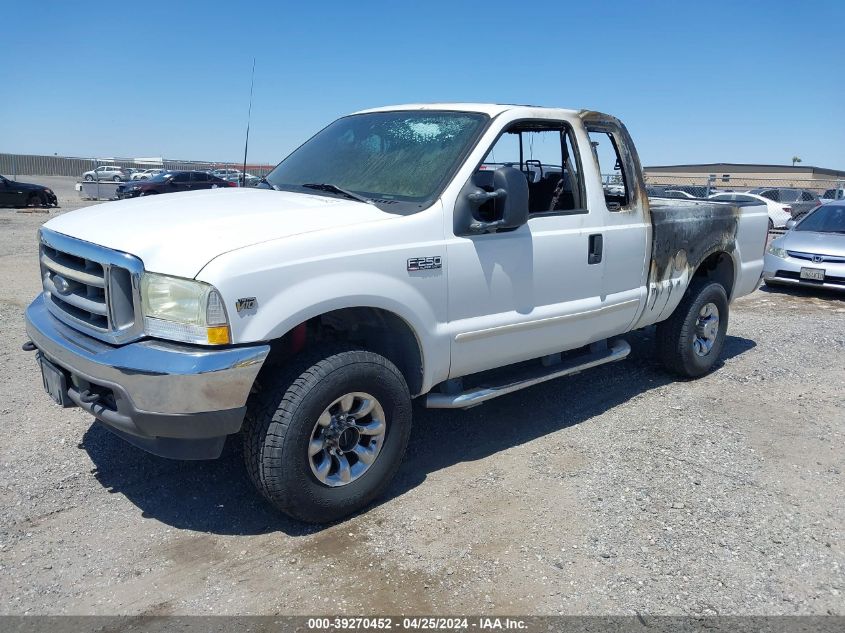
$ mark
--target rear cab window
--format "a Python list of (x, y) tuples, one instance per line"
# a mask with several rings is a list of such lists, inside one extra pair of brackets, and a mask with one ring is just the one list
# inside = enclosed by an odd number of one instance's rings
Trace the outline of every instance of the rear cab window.
[(587, 124), (587, 129), (593, 155), (602, 178), (605, 201), (609, 211), (620, 211), (629, 206), (633, 200), (631, 188), (633, 181), (619, 149), (621, 141), (618, 134), (606, 126), (596, 126)]

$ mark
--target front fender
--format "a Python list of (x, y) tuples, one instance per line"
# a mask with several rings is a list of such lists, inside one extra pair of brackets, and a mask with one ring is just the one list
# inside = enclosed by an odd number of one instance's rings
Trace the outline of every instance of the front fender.
[[(305, 321), (334, 310), (358, 307), (378, 308), (392, 313), (407, 323), (416, 336), (424, 363), (423, 391), (448, 377), (451, 341), (445, 331), (447, 298), (445, 251), (442, 238), (442, 222), (435, 210), (428, 219), (422, 213), (388, 224), (404, 226), (387, 234), (387, 228), (346, 227), (340, 235), (312, 234), (262, 244), (228, 253), (210, 262), (196, 278), (217, 286), (226, 303), (234, 342), (243, 344), (277, 339)], [(408, 258), (441, 255), (444, 267), (431, 270), (408, 270)], [(254, 307), (236, 311), (237, 299), (255, 297)], [(359, 247), (354, 251), (348, 250), (350, 243)]]

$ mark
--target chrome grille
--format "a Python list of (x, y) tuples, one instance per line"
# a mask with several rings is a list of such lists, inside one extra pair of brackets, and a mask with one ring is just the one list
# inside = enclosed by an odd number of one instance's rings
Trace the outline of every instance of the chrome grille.
[(830, 262), (835, 263), (845, 263), (845, 256), (827, 255), (823, 255), (797, 251), (787, 250), (787, 253), (790, 257), (808, 260), (818, 263)]
[(79, 240), (42, 228), (40, 234), (40, 257), (42, 281), (47, 307), (54, 316), (85, 333), (110, 343), (123, 343), (140, 337), (143, 332), (140, 301), (140, 276), (143, 269), (141, 261), (136, 257)]

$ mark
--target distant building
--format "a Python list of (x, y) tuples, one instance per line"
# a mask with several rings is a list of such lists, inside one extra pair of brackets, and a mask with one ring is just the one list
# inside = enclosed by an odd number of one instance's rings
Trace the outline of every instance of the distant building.
[(813, 189), (827, 188), (832, 182), (845, 181), (845, 171), (801, 165), (794, 166), (786, 165), (717, 163), (699, 164), (652, 166), (643, 167), (647, 181), (652, 182), (666, 181), (670, 183), (679, 182), (683, 179), (699, 182), (710, 181), (714, 187), (749, 187), (760, 186), (803, 187)]

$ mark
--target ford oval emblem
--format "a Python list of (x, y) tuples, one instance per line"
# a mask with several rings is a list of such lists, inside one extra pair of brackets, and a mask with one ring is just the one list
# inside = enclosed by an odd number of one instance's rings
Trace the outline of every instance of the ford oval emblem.
[(58, 292), (63, 295), (65, 295), (69, 293), (71, 289), (70, 283), (63, 277), (59, 275), (53, 275), (52, 280), (53, 284)]

